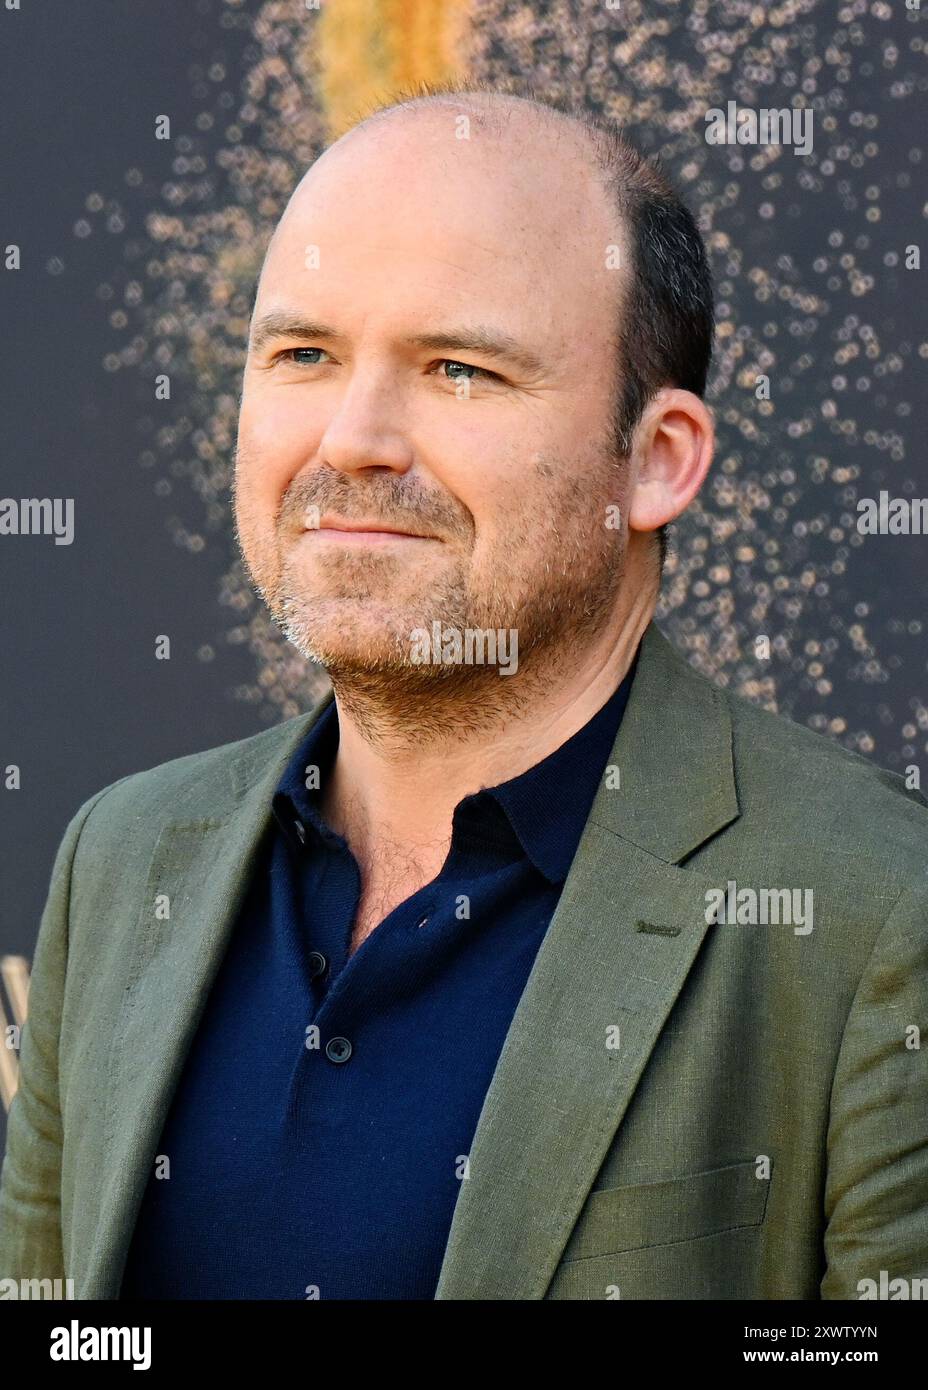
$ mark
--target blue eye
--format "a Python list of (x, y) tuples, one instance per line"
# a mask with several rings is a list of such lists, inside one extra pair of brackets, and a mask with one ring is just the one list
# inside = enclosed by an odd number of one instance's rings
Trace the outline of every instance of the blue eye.
[(296, 348), (287, 350), (280, 356), (295, 362), (296, 365), (319, 365), (318, 361), (304, 362), (298, 361), (296, 355), (299, 354), (325, 353), (325, 350), (315, 347), (310, 348)]
[(445, 377), (449, 380), (474, 379), (475, 376), (490, 379), (495, 379), (495, 374), (487, 370), (452, 359), (441, 359), (441, 365), (463, 368), (465, 373), (468, 373), (472, 375)]

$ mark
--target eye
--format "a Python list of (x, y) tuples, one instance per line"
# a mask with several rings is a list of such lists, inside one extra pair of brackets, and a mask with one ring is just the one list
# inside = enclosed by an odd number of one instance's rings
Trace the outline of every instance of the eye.
[(448, 381), (471, 380), (478, 377), (489, 380), (499, 380), (497, 374), (485, 369), (453, 359), (440, 359), (438, 366), (464, 369), (462, 373), (449, 376), (445, 374)]
[(302, 361), (298, 359), (298, 354), (325, 354), (325, 350), (317, 347), (306, 347), (302, 348), (294, 348), (286, 350), (279, 354), (277, 360), (285, 360), (300, 366), (305, 365), (320, 365), (318, 359), (314, 359), (309, 361)]

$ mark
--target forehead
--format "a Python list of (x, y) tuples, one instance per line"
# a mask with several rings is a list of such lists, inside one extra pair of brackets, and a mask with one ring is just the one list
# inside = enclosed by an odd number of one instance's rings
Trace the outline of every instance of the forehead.
[(262, 278), (262, 294), (335, 292), (349, 301), (355, 288), (370, 302), (371, 293), (427, 300), (443, 295), (455, 309), (476, 297), (519, 312), (521, 317), (575, 319), (584, 305), (587, 318), (612, 304), (616, 291), (615, 244), (624, 245), (621, 231), (578, 135), (553, 123), (461, 121), (461, 109), (451, 106), (401, 119), (388, 119), (348, 134), (317, 161), (296, 190), (269, 247)]

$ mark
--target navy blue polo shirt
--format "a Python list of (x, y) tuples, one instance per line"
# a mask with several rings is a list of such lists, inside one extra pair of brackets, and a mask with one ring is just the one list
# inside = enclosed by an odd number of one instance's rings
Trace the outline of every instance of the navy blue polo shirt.
[(631, 672), (596, 715), (564, 744), (521, 776), (463, 798), (454, 810), (450, 850), (438, 876), (391, 912), (349, 957), (349, 941), (360, 894), (359, 868), (345, 840), (324, 823), (307, 768), (318, 767), (320, 785), (333, 765), (339, 738), (337, 707), (333, 700), (297, 750), (273, 798), (273, 816), (258, 853), (257, 867), (182, 1071), (157, 1151), (170, 1159), (170, 1178), (149, 1178), (129, 1250), (120, 1297), (159, 1299), (433, 1299), (472, 1137), (510, 1023), (558, 900), (613, 745), (635, 671)]

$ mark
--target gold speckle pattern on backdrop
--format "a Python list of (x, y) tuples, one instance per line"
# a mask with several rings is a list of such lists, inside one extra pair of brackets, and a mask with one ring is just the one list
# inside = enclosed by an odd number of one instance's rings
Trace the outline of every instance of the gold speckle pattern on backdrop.
[(325, 116), (327, 138), (336, 140), (353, 122), (358, 111), (389, 98), (391, 93), (420, 82), (440, 80), (464, 73), (462, 50), (468, 27), (468, 4), (435, 0), (339, 0), (322, 8), (318, 29), (308, 34), (307, 45), (313, 47), (319, 75), (315, 95)]

